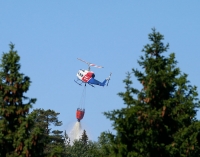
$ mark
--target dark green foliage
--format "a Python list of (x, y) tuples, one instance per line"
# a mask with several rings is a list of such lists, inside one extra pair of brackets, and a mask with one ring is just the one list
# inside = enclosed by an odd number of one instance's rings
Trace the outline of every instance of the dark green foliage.
[(169, 44), (165, 45), (163, 42), (164, 36), (154, 30), (149, 35), (149, 39), (151, 43), (146, 45), (142, 51), (144, 55), (140, 57), (139, 64), (144, 71), (140, 71), (135, 69), (131, 70), (142, 86), (142, 90), (138, 90), (132, 87), (131, 73), (127, 73), (127, 77), (124, 81), (126, 91), (118, 94), (124, 100), (125, 108), (105, 113), (108, 118), (113, 121), (113, 126), (117, 133), (116, 135), (108, 134), (110, 140), (112, 144), (110, 151), (113, 156), (150, 157), (190, 157), (199, 156), (200, 152), (199, 134), (200, 124), (196, 117), (197, 110), (200, 106), (198, 98), (197, 87), (190, 85), (186, 74), (181, 73), (180, 69), (176, 67), (177, 63), (174, 52), (167, 57), (163, 53), (169, 49)]
[(10, 43), (10, 51), (7, 53), (3, 53), (0, 66), (0, 156), (4, 157), (27, 156), (43, 156), (42, 151), (43, 153), (43, 144), (38, 142), (41, 136), (39, 128), (33, 128), (34, 123), (33, 116), (28, 116), (29, 110), (36, 101), (36, 99), (31, 99), (25, 96), (24, 93), (27, 92), (31, 83), (30, 78), (19, 72), (20, 68), (19, 62), (20, 58), (16, 51), (14, 51), (14, 45)]
[(81, 140), (84, 145), (87, 145), (88, 141), (88, 137), (85, 130), (84, 130), (81, 137)]
[(98, 138), (98, 142), (97, 142), (99, 150), (99, 157), (112, 157), (111, 150), (110, 152), (111, 145), (110, 136), (111, 136), (113, 135), (109, 132), (103, 132)]
[(35, 127), (38, 127), (42, 129), (43, 131), (42, 133), (43, 137), (40, 142), (44, 143), (45, 145), (45, 147), (44, 152), (45, 156), (51, 156), (51, 157), (55, 156), (57, 157), (64, 156), (65, 147), (64, 140), (64, 136), (62, 135), (63, 131), (55, 130), (51, 130), (51, 127), (55, 127), (63, 125), (62, 124), (62, 122), (58, 120), (58, 117), (59, 113), (57, 113), (53, 110), (47, 109), (49, 110), (40, 109), (36, 109), (31, 112), (31, 115), (36, 115), (35, 120), (34, 118), (35, 123)]
[(88, 137), (85, 130), (84, 130), (80, 139), (73, 141), (73, 143), (74, 144), (70, 145), (70, 141), (69, 138), (65, 132), (65, 136), (66, 142), (65, 140), (66, 146), (66, 156), (69, 157), (101, 157), (100, 148), (97, 142), (95, 142), (89, 141)]

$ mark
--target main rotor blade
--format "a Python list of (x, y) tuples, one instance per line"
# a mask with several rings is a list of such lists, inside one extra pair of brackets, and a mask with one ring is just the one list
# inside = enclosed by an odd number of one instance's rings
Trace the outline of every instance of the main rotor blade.
[(86, 63), (87, 64), (89, 65), (87, 66), (92, 66), (98, 68), (104, 68), (101, 66), (99, 66), (92, 63), (90, 63), (79, 58), (76, 58), (79, 60)]
[(90, 63), (83, 60), (79, 58), (76, 58), (79, 60), (86, 63), (86, 64), (90, 65)]
[(89, 66), (92, 66), (98, 68), (102, 68), (104, 67), (100, 66), (90, 63), (92, 64), (89, 64)]

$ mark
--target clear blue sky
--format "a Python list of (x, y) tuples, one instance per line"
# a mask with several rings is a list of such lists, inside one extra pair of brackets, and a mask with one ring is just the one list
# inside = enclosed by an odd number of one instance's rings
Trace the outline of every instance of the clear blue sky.
[[(62, 130), (70, 128), (76, 122), (75, 113), (79, 104), (83, 87), (78, 86), (73, 80), (76, 79), (76, 73), (81, 68), (88, 68), (85, 64), (75, 59), (78, 57), (106, 68), (98, 69), (92, 68), (96, 75), (96, 79), (102, 81), (112, 72), (113, 74), (110, 83), (108, 87), (97, 87), (93, 88), (88, 86), (86, 98), (86, 113), (82, 123), (83, 128), (88, 132), (91, 140), (96, 140), (100, 133), (108, 130), (112, 131), (111, 122), (101, 113), (124, 107), (123, 102), (116, 94), (125, 90), (122, 81), (126, 76), (126, 72), (134, 68), (139, 68), (137, 61), (142, 54), (141, 51), (144, 45), (148, 43), (148, 35), (154, 26), (158, 31), (165, 36), (165, 43), (171, 44), (168, 53), (175, 52), (178, 65), (183, 72), (189, 74), (188, 78), (192, 85), (197, 85), (200, 94), (200, 77), (199, 72), (200, 46), (200, 1), (184, 1), (178, 0), (158, 1), (154, 0), (141, 2), (132, 0), (121, 1), (117, 0), (86, 0), (82, 1), (68, 0), (53, 1), (45, 0), (41, 1), (37, 0), (33, 1), (14, 1), (8, 0), (6, 1), (0, 1), (0, 53), (9, 51), (9, 42), (15, 43), (15, 48), (18, 52), (21, 58), (20, 62), (22, 67), (21, 72), (30, 77), (32, 81), (31, 87), (27, 95), (32, 98), (38, 98), (34, 108), (52, 109), (60, 113), (59, 119), (63, 122)], [(133, 78), (134, 83), (133, 86), (137, 88), (141, 87), (137, 80)]]

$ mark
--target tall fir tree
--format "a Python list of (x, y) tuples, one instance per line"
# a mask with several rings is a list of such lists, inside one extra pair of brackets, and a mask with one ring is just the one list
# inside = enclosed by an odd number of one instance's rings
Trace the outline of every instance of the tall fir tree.
[(34, 116), (28, 116), (29, 110), (36, 101), (36, 99), (26, 97), (26, 96), (23, 94), (27, 92), (31, 83), (30, 78), (19, 72), (21, 67), (19, 63), (20, 57), (14, 49), (14, 46), (11, 42), (10, 47), (10, 51), (7, 53), (3, 53), (0, 65), (0, 156), (5, 157), (14, 157), (18, 156), (19, 157), (39, 156), (43, 156), (43, 144), (38, 142), (38, 140), (41, 136), (39, 128), (33, 128), (34, 123), (33, 120)]
[(200, 103), (198, 98), (197, 87), (190, 85), (186, 74), (181, 72), (177, 66), (177, 62), (175, 59), (175, 55), (173, 52), (168, 56), (163, 54), (169, 49), (169, 44), (163, 44), (164, 36), (152, 28), (152, 33), (149, 34), (149, 39), (151, 43), (146, 45), (142, 51), (144, 55), (140, 57), (139, 64), (144, 70), (140, 71), (132, 68), (133, 73), (142, 86), (142, 90), (139, 90), (132, 87), (131, 73), (127, 73), (127, 77), (124, 81), (126, 91), (118, 94), (123, 99), (125, 106), (124, 108), (104, 113), (113, 122), (113, 126), (116, 131), (116, 135), (108, 134), (110, 140), (112, 144), (112, 150), (113, 156), (150, 157), (190, 157), (199, 156), (200, 152), (200, 138), (199, 133), (200, 127), (200, 123), (196, 118), (197, 110), (200, 106)]

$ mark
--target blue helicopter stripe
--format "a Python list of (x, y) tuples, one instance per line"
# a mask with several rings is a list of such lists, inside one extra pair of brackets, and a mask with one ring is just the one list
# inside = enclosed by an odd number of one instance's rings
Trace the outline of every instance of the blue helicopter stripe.
[(101, 86), (104, 86), (107, 81), (106, 79), (102, 82), (100, 82), (97, 80), (93, 78), (91, 78), (88, 82), (89, 84), (93, 84)]

